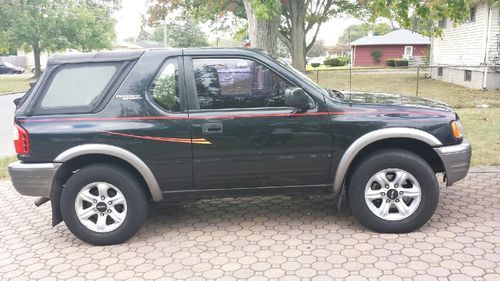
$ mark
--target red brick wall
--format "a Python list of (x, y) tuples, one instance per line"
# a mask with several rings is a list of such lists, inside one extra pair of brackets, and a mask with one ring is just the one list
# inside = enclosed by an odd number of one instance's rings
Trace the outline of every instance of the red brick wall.
[[(360, 46), (352, 47), (355, 53), (354, 58), (354, 66), (385, 66), (385, 60), (393, 58), (402, 58), (404, 53), (404, 49), (405, 45), (377, 45), (375, 46)], [(413, 45), (413, 56), (425, 56), (425, 50), (431, 47), (428, 45)], [(380, 49), (382, 52), (380, 63), (376, 65), (371, 54), (374, 49)]]

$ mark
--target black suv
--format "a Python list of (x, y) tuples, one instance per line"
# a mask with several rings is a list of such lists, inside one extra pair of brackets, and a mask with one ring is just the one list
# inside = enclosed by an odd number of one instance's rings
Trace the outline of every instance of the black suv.
[(460, 119), (452, 109), (434, 101), (386, 94), (342, 93), (320, 87), (299, 72), (259, 51), (244, 49), (166, 49), (156, 50), (53, 56), (41, 78), (24, 97), (16, 101), (17, 108), (15, 120), (18, 136), (15, 145), (19, 161), (11, 164), (9, 170), (14, 187), (23, 195), (39, 196), (38, 205), (51, 198), (53, 226), (64, 220), (68, 228), (79, 238), (90, 243), (102, 245), (120, 243), (133, 235), (145, 220), (150, 201), (281, 194), (338, 194), (337, 207), (345, 193), (353, 213), (364, 226), (379, 232), (408, 232), (417, 229), (429, 220), (438, 205), (439, 188), (435, 173), (443, 173), (448, 186), (465, 177), (469, 167), (471, 148), (462, 136)]

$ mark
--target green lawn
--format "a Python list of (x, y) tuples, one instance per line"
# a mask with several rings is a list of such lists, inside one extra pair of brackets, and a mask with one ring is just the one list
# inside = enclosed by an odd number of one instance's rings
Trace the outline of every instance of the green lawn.
[(28, 75), (25, 74), (21, 75), (0, 75), (0, 94), (17, 91), (21, 91), (28, 90), (29, 88), (29, 81), (31, 80), (32, 76), (33, 75)]
[(1, 158), (0, 161), (0, 180), (9, 180), (9, 177), (7, 169), (9, 163), (16, 161), (16, 157), (12, 156), (13, 157), (9, 157)]
[(500, 108), (465, 108), (457, 110), (462, 121), (466, 138), (471, 142), (473, 150), (472, 155), (472, 166), (496, 165), (500, 165)]
[[(404, 69), (358, 69), (344, 69), (312, 71), (307, 72), (307, 75), (321, 86), (342, 91), (348, 91), (375, 92), (379, 92), (396, 93), (415, 96), (417, 93), (417, 75), (415, 71)], [(422, 71), (419, 76), (418, 83), (418, 96), (438, 100), (457, 108), (464, 108), (475, 107), (479, 105), (486, 104), (493, 107), (500, 107), (500, 91), (490, 91), (474, 90), (454, 84), (436, 80), (430, 78)]]

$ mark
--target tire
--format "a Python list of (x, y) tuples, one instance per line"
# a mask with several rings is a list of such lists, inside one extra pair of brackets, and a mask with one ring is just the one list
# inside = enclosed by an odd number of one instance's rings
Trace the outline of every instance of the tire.
[[(140, 228), (147, 217), (148, 203), (143, 184), (133, 175), (120, 167), (109, 164), (92, 164), (81, 169), (70, 177), (62, 191), (60, 203), (62, 218), (69, 229), (77, 238), (94, 245), (109, 245), (122, 243), (134, 235)], [(77, 210), (81, 214), (82, 220), (77, 214)], [(101, 194), (106, 195), (103, 201)]]
[(379, 233), (406, 233), (418, 229), (430, 219), (436, 209), (439, 199), (439, 187), (435, 173), (426, 161), (417, 155), (409, 151), (400, 149), (389, 149), (375, 152), (368, 155), (357, 165), (350, 176), (347, 193), (348, 199), (353, 215), (366, 227)]

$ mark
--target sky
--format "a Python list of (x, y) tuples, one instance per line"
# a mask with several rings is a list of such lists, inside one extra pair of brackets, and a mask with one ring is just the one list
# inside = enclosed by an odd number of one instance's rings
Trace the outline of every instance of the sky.
[[(130, 37), (134, 37), (138, 35), (140, 29), (141, 19), (141, 14), (145, 14), (147, 11), (148, 0), (122, 0), (122, 9), (118, 11), (115, 16), (117, 23), (115, 28), (117, 34), (118, 40), (123, 40)], [(317, 38), (323, 40), (327, 46), (335, 44), (338, 38), (349, 25), (359, 23), (359, 20), (352, 18), (341, 18), (337, 19), (333, 19), (323, 24)], [(211, 41), (215, 39), (209, 34), (209, 40)]]

